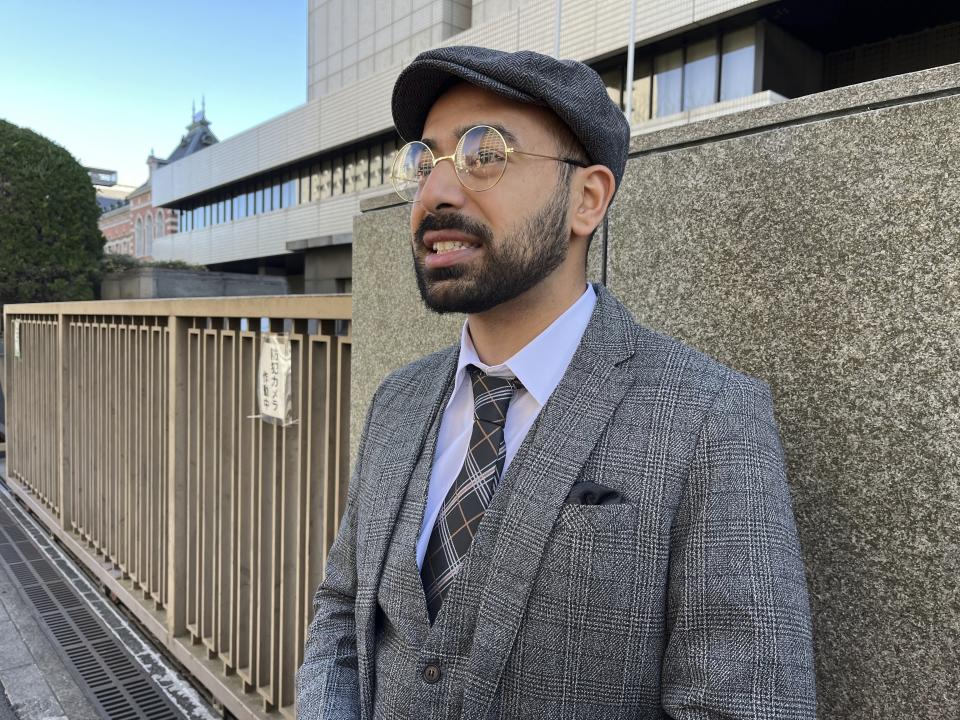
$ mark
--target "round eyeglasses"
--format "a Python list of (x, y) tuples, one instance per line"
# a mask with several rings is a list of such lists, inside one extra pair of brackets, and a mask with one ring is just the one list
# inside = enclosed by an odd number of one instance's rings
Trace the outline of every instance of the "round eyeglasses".
[(453, 154), (448, 156), (436, 157), (427, 145), (419, 141), (410, 142), (399, 149), (392, 167), (391, 178), (395, 191), (406, 202), (416, 202), (427, 179), (439, 161), (449, 160), (453, 163), (458, 180), (467, 189), (479, 192), (489, 190), (497, 184), (505, 172), (508, 156), (514, 154), (543, 158), (571, 164), (580, 167), (587, 167), (586, 163), (570, 158), (557, 157), (522, 151), (509, 147), (500, 131), (493, 127), (485, 125), (479, 125), (471, 128), (462, 135)]

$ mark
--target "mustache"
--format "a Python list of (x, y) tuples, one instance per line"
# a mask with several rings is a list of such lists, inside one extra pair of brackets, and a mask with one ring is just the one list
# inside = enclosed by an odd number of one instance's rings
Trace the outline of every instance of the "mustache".
[(430, 231), (445, 230), (455, 230), (472, 236), (478, 239), (483, 245), (492, 241), (493, 237), (492, 231), (484, 224), (470, 219), (457, 213), (444, 213), (442, 214), (427, 214), (417, 228), (414, 235), (417, 245), (423, 246), (423, 239), (425, 234)]

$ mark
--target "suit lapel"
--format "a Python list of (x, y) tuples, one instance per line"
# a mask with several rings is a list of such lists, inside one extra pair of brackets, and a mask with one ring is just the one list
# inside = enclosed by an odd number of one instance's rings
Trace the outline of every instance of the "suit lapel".
[(473, 552), (481, 552), (489, 569), (479, 599), (479, 613), (469, 662), (463, 709), (464, 717), (478, 720), (485, 717), (514, 642), (540, 562), (544, 548), (567, 494), (633, 380), (624, 361), (633, 356), (637, 337), (636, 326), (628, 311), (605, 289), (597, 285), (598, 301), (594, 313), (567, 371), (544, 408), (503, 479), (486, 515), (492, 520), (490, 532), (478, 533)]

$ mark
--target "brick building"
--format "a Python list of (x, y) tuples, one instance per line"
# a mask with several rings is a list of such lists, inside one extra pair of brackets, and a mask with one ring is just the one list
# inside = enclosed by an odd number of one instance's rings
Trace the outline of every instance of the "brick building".
[(105, 239), (104, 251), (108, 253), (133, 255), (134, 251), (134, 234), (129, 203), (125, 203), (101, 214), (98, 225)]

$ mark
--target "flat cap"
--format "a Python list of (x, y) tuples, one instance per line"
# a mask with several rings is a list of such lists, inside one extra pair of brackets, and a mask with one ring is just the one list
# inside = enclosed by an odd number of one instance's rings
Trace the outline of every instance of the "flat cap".
[(419, 54), (400, 74), (394, 86), (392, 101), (393, 120), (400, 136), (408, 141), (420, 138), (428, 114), (433, 104), (451, 85), (462, 80), (512, 100), (549, 108), (566, 124), (583, 145), (592, 163), (605, 165), (611, 170), (619, 187), (626, 163), (629, 141), (629, 127), (624, 114), (610, 98), (600, 77), (592, 68), (578, 61), (557, 59), (531, 51), (507, 52), (472, 46), (449, 46), (429, 50)]

